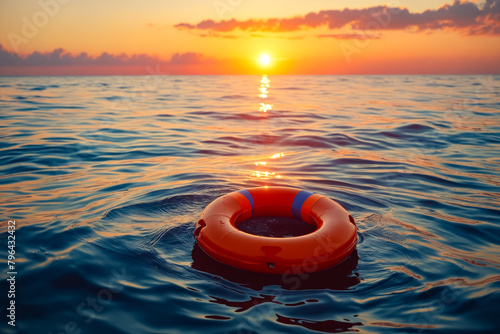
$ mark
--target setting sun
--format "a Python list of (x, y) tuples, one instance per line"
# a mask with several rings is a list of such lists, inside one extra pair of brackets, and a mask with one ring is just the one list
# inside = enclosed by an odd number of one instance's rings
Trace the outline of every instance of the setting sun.
[(260, 61), (261, 66), (262, 65), (267, 65), (269, 64), (271, 60), (269, 56), (270, 55), (265, 54), (261, 56), (259, 61)]
[[(52, 0), (0, 1), (0, 76), (28, 75), (146, 75), (167, 73), (180, 75), (197, 74), (250, 74), (255, 75), (306, 74), (500, 74), (500, 32), (500, 0), (472, 0), (374, 1), (363, 0), (317, 1), (252, 1), (220, 0), (204, 1), (208, 6), (192, 7), (181, 1), (144, 0), (140, 1), (74, 1)], [(111, 15), (94, 15), (97, 10)]]

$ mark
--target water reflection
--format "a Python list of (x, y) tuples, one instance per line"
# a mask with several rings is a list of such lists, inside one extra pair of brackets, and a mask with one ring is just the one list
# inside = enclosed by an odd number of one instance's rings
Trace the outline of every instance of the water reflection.
[(227, 280), (252, 289), (258, 291), (267, 286), (277, 285), (283, 289), (288, 290), (328, 289), (333, 290), (348, 290), (359, 284), (361, 280), (356, 270), (359, 258), (356, 250), (342, 263), (332, 268), (323, 271), (311, 273), (299, 273), (278, 275), (255, 273), (241, 270), (219, 262), (204, 253), (202, 249), (195, 243), (192, 252), (192, 261), (191, 268), (213, 275), (219, 276)]
[(259, 97), (263, 98), (267, 98), (268, 96), (268, 92), (267, 88), (271, 87), (270, 86), (270, 80), (268, 79), (266, 74), (265, 73), (261, 79), (259, 91), (260, 91), (260, 93)]
[(277, 153), (271, 156), (270, 158), (272, 159), (281, 158), (279, 157), (284, 157), (284, 153), (282, 151), (281, 153)]
[[(278, 173), (274, 171), (270, 171), (268, 166), (268, 162), (263, 160), (261, 161), (257, 161), (253, 163), (256, 167), (254, 171), (253, 170), (251, 176), (261, 179), (281, 178), (282, 176)], [(274, 154), (273, 155), (268, 158), (270, 159), (276, 159), (285, 156), (283, 152), (278, 153)]]
[[(264, 74), (261, 79), (259, 89), (259, 97), (262, 99), (267, 99), (269, 95), (268, 87), (269, 89), (270, 87), (270, 81), (267, 76), (268, 75)], [(259, 110), (262, 112), (267, 112), (273, 109), (273, 105), (268, 103), (263, 102), (259, 102)]]
[(260, 104), (259, 110), (263, 112), (267, 112), (271, 110), (273, 106), (271, 104), (261, 103)]

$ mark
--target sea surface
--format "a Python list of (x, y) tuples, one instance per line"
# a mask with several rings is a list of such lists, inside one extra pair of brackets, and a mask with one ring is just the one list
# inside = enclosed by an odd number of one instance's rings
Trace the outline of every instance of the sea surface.
[[(0, 232), (1, 300), (0, 333), (323, 333), (499, 333), (500, 318), (500, 76), (168, 76), (0, 77)], [(359, 240), (356, 250), (339, 266), (317, 273), (299, 272), (287, 277), (249, 273), (217, 263), (202, 252), (193, 239), (194, 226), (201, 212), (211, 201), (229, 192), (264, 185), (292, 186), (331, 197), (348, 210), (357, 223)], [(9, 298), (8, 238), (15, 234), (15, 298)], [(15, 299), (15, 327), (8, 325), (7, 305)], [(16, 220), (15, 232), (8, 234), (8, 220)]]

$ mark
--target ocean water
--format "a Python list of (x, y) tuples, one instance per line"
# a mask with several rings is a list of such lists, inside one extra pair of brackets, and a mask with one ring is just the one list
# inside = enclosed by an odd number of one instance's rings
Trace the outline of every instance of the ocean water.
[[(439, 333), (498, 332), (500, 323), (500, 76), (100, 76), (92, 77), (0, 77), (0, 148), (1, 278), (1, 333), (332, 333), (348, 331), (363, 333)], [(346, 208), (357, 222), (359, 241), (355, 252), (341, 265), (319, 273), (298, 272), (288, 277), (247, 273), (215, 262), (201, 251), (192, 237), (198, 216), (211, 201), (228, 192), (263, 185), (292, 186), (328, 196)], [(8, 239), (7, 222), (15, 219), (15, 298), (8, 298)], [(6, 306), (15, 299), (16, 327), (8, 325)]]

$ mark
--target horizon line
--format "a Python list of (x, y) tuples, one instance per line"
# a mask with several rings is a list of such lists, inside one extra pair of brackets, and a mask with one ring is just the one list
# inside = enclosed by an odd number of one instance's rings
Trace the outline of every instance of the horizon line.
[(107, 77), (116, 76), (260, 76), (264, 75), (269, 76), (445, 76), (500, 76), (500, 73), (490, 72), (492, 73), (381, 73), (377, 74), (373, 73), (361, 73), (339, 74), (332, 73), (330, 74), (326, 73), (318, 74), (268, 74), (264, 73), (258, 74), (241, 74), (235, 73), (227, 74), (195, 74), (191, 73), (181, 74), (103, 74), (70, 74), (64, 75), (65, 74), (36, 75), (6, 75), (0, 74), (0, 78), (32, 77), (92, 77), (109, 76)]

